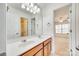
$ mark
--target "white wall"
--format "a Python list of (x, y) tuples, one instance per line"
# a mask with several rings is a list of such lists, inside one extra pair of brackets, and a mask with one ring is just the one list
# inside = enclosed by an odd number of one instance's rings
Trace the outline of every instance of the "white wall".
[(41, 9), (41, 12), (38, 14), (32, 16), (35, 17), (35, 25), (36, 35), (41, 35), (43, 31), (43, 27), (42, 29), (43, 26), (42, 21), (43, 21), (42, 16), (42, 12), (41, 14), (42, 11)]
[(0, 2), (0, 53), (3, 52), (7, 51), (6, 50), (6, 5), (5, 4), (1, 4)]

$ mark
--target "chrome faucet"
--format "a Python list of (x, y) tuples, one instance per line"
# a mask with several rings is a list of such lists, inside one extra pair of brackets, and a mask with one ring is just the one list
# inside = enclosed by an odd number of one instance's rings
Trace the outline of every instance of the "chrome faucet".
[(25, 39), (23, 40), (22, 41), (22, 42), (26, 42), (26, 39)]

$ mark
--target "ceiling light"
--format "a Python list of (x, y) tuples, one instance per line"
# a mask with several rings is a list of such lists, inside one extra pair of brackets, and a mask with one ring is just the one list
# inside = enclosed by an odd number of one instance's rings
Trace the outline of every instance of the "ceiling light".
[(21, 8), (25, 9), (25, 5), (23, 4), (22, 3)]
[(40, 12), (40, 8), (38, 8), (37, 11), (37, 13)]
[(29, 5), (32, 7), (35, 5), (32, 3)]
[(63, 20), (58, 21), (61, 22), (63, 22)]
[(30, 11), (31, 12), (33, 12), (32, 8)]
[(33, 14), (36, 14), (36, 12), (33, 12)]
[(38, 6), (33, 3), (25, 3), (20, 6), (24, 9), (25, 9), (30, 12), (34, 14), (39, 13), (40, 12), (40, 8), (38, 8)]
[(37, 8), (37, 6), (34, 6), (34, 10), (38, 9)]
[(60, 17), (58, 21), (61, 22), (63, 22), (63, 17)]

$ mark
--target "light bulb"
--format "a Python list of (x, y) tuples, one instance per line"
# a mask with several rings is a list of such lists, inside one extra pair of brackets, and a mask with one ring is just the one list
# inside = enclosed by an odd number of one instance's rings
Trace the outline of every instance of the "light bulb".
[(29, 11), (30, 10), (27, 6), (26, 10)]
[(38, 9), (37, 8), (37, 6), (34, 6), (34, 10)]
[(29, 5), (32, 7), (35, 5), (32, 3)]
[(32, 8), (30, 11), (31, 12), (33, 12)]
[(25, 9), (25, 5), (23, 4), (22, 3), (21, 8)]
[(40, 8), (38, 8), (37, 11), (37, 13), (40, 12)]

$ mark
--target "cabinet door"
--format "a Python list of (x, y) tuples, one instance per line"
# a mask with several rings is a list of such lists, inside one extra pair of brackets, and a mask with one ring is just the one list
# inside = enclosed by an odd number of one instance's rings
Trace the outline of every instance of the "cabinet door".
[(51, 42), (50, 42), (47, 44), (48, 48), (48, 55), (52, 54), (51, 53)]
[(51, 40), (52, 39), (47, 39), (44, 43), (44, 45), (48, 44)]
[(44, 48), (44, 56), (48, 56), (48, 46), (47, 44)]
[[(42, 50), (41, 50), (43, 48), (43, 45), (41, 44), (33, 48), (27, 52), (23, 54), (22, 54), (22, 56), (33, 56), (37, 54), (37, 52), (39, 52), (38, 55), (42, 54)], [(41, 51), (40, 50), (41, 50)], [(39, 51), (40, 51), (40, 52)]]
[(38, 52), (37, 52), (35, 56), (43, 56), (43, 49), (42, 49)]
[(51, 42), (50, 42), (45, 45), (47, 46), (44, 46), (44, 56), (47, 56), (51, 54)]
[(44, 56), (47, 56), (51, 54), (51, 38), (47, 40), (44, 42)]

